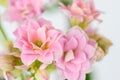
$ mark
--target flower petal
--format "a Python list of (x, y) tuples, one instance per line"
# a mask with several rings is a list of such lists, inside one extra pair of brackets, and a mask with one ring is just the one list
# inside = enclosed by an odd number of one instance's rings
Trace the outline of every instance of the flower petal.
[[(51, 64), (53, 60), (53, 54), (48, 52), (48, 53), (45, 54), (47, 55), (40, 55), (38, 59), (40, 61), (46, 64)], [(42, 54), (44, 54), (43, 52)]]
[(62, 57), (63, 53), (63, 50), (61, 45), (57, 42), (56, 43), (52, 45), (51, 50), (51, 52), (54, 56), (54, 60), (57, 60)]
[(65, 62), (68, 62), (72, 60), (73, 58), (74, 60), (74, 54), (72, 50), (71, 50), (67, 52), (65, 58)]
[(38, 57), (38, 54), (30, 53), (22, 53), (21, 55), (21, 59), (23, 63), (27, 66), (28, 66), (34, 62)]
[(37, 31), (37, 35), (40, 41), (42, 41), (42, 42), (46, 41), (46, 35), (45, 31), (46, 33), (46, 28), (44, 27), (40, 27)]
[(84, 50), (86, 54), (89, 59), (92, 58), (95, 52), (96, 48), (95, 48), (92, 46), (88, 44), (88, 46), (87, 44)]
[(77, 40), (73, 37), (69, 39), (65, 45), (65, 51), (72, 50), (76, 48), (77, 48), (78, 44)]

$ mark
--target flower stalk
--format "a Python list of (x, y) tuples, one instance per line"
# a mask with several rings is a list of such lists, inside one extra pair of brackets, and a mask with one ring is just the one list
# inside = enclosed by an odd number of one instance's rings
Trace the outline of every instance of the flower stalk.
[(0, 23), (0, 30), (5, 40), (8, 41), (8, 38), (1, 24), (1, 20)]

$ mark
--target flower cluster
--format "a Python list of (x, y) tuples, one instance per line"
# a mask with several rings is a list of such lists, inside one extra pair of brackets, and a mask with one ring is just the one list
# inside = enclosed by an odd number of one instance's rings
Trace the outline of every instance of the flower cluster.
[(74, 18), (78, 18), (81, 22), (85, 22), (84, 21), (88, 23), (89, 23), (94, 20), (98, 20), (97, 17), (98, 17), (100, 13), (101, 12), (95, 9), (93, 0), (87, 0), (89, 1), (85, 0), (87, 1), (83, 0), (73, 0), (73, 4), (69, 6), (63, 6), (63, 10), (64, 9), (69, 13), (70, 17)]
[[(94, 20), (100, 21), (98, 18), (99, 14), (100, 16), (100, 11), (96, 10), (94, 5), (94, 1), (92, 0), (87, 1), (83, 0), (74, 0), (71, 2), (68, 0), (65, 2), (61, 0), (57, 1), (55, 0), (51, 0), (48, 2), (53, 2), (59, 5), (58, 8), (62, 9), (68, 16), (70, 21), (71, 21), (71, 28), (65, 33), (61, 30), (55, 28), (51, 22), (41, 17), (45, 10), (46, 12), (46, 7), (48, 3), (43, 0), (9, 0), (9, 6), (6, 12), (7, 16), (6, 18), (10, 21), (19, 23), (19, 25), (14, 32), (15, 37), (16, 35), (16, 41), (12, 44), (14, 44), (14, 46), (12, 45), (8, 46), (8, 53), (12, 53), (10, 56), (9, 54), (0, 56), (0, 60), (2, 60), (2, 64), (0, 64), (0, 69), (3, 70), (5, 76), (4, 76), (6, 80), (49, 80), (49, 73), (53, 71), (53, 70), (57, 70), (58, 73), (60, 77), (60, 80), (85, 80), (86, 76), (86, 74), (90, 72), (91, 67), (94, 62), (99, 60), (104, 56), (108, 49), (111, 44), (111, 42), (107, 39), (105, 37), (101, 36), (93, 29), (89, 26), (95, 26), (91, 24)], [(16, 76), (15, 72), (20, 74)], [(69, 4), (64, 4), (68, 1)], [(22, 76), (19, 79), (18, 76)], [(10, 58), (10, 60), (8, 59), (6, 58)], [(104, 45), (100, 44), (103, 43)], [(4, 66), (4, 68), (1, 67)]]
[(16, 21), (23, 22), (32, 18), (36, 18), (44, 12), (44, 1), (42, 0), (10, 0), (9, 3), (10, 1), (9, 7), (7, 12), (8, 16), (8, 18), (12, 21)]

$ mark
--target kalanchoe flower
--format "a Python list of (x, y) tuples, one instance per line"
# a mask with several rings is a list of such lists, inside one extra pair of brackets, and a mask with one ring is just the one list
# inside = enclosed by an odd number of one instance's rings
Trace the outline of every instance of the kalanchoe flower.
[(17, 29), (14, 33), (17, 38), (17, 40), (15, 44), (16, 46), (17, 47), (22, 51), (21, 56), (22, 61), (26, 66), (27, 64), (27, 66), (31, 64), (36, 60), (38, 60), (44, 64), (40, 67), (44, 69), (47, 65), (53, 63), (51, 62), (59, 58), (62, 54), (62, 48), (59, 42), (57, 41), (61, 38), (62, 34), (61, 31), (58, 30), (54, 28), (53, 27), (49, 22), (43, 19), (38, 20), (40, 21), (29, 21), (17, 28)]
[(7, 14), (9, 16), (7, 16), (10, 21), (15, 21), (22, 22), (26, 20), (38, 17), (42, 12), (43, 14), (44, 8), (44, 4), (43, 0), (10, 0), (9, 3), (10, 1), (9, 5), (9, 9), (8, 7)]
[[(91, 21), (96, 20), (100, 21), (98, 18), (99, 14), (100, 16), (100, 11), (96, 10), (94, 5), (94, 1), (92, 0), (84, 1), (86, 0), (74, 0), (73, 4), (70, 6), (64, 6), (62, 5), (63, 10), (67, 11), (71, 18), (72, 23), (75, 23), (76, 20), (77, 22), (76, 26), (77, 25), (80, 25), (82, 27), (88, 25)], [(76, 24), (72, 24), (74, 25)]]
[(61, 45), (63, 46), (64, 52), (62, 57), (55, 63), (57, 68), (60, 73), (61, 71), (62, 76), (63, 76), (69, 80), (85, 80), (85, 74), (89, 71), (91, 64), (91, 59), (93, 56), (96, 50), (97, 45), (95, 41), (93, 40), (89, 40), (89, 39), (86, 34), (81, 28), (77, 27), (73, 27), (67, 34), (65, 37), (60, 39)]

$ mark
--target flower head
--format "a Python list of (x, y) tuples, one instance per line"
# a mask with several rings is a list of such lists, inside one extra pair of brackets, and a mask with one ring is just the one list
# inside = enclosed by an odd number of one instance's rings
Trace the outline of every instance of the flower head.
[(97, 17), (98, 17), (100, 13), (97, 9), (96, 11), (93, 0), (86, 1), (84, 0), (74, 0), (72, 5), (70, 6), (65, 7), (67, 6), (63, 6), (63, 9), (67, 11), (69, 15), (73, 18), (78, 18), (80, 22), (84, 22), (89, 23), (94, 20), (98, 20)]
[(89, 40), (86, 34), (83, 30), (78, 27), (74, 27), (68, 32), (67, 37), (66, 35), (64, 39), (63, 37), (60, 41), (62, 46), (63, 46), (64, 52), (63, 56), (57, 61), (56, 60), (56, 65), (58, 69), (58, 71), (60, 71), (65, 77), (66, 78), (69, 80), (84, 80), (85, 76), (85, 75), (88, 71), (90, 67), (91, 63), (91, 61), (90, 61), (94, 54), (97, 46), (95, 41), (91, 40)]
[(21, 54), (21, 58), (24, 64), (28, 66), (29, 65), (36, 60), (38, 60), (44, 64), (40, 67), (44, 68), (49, 64), (51, 64), (53, 60), (54, 60), (61, 56), (62, 52), (62, 49), (60, 43), (58, 41), (62, 35), (60, 31), (52, 27), (52, 25), (47, 21), (43, 19), (41, 19), (37, 22), (38, 21), (29, 21), (23, 25), (18, 28), (17, 29), (14, 33), (16, 35), (17, 39), (16, 43), (16, 47), (20, 48), (22, 52)]
[(10, 0), (9, 8), (7, 12), (8, 16), (8, 19), (12, 20), (10, 21), (15, 21), (22, 22), (29, 19), (35, 18), (41, 14), (44, 10), (44, 4), (43, 0)]

